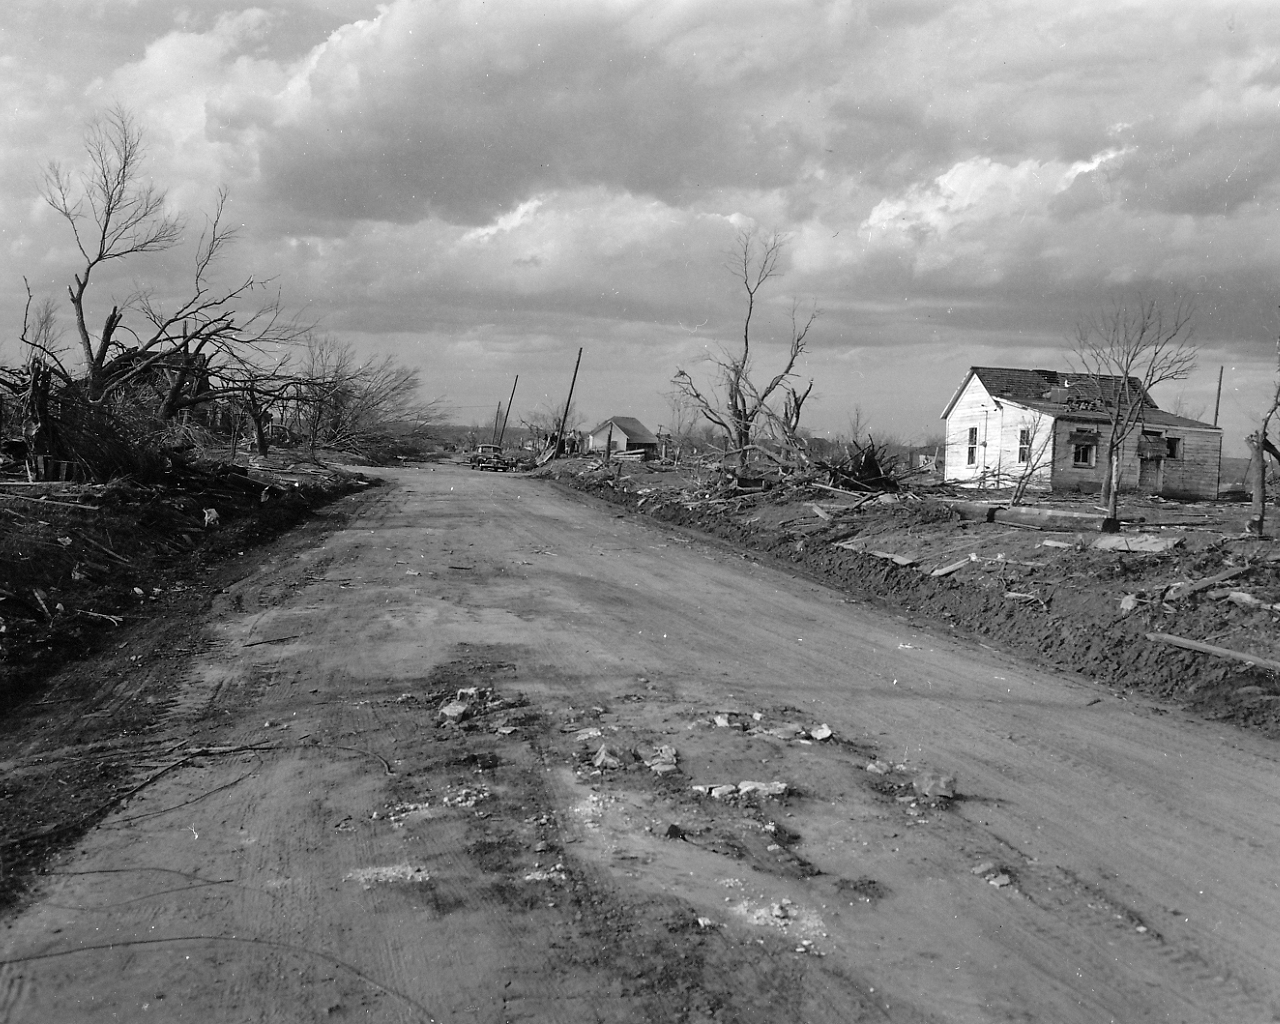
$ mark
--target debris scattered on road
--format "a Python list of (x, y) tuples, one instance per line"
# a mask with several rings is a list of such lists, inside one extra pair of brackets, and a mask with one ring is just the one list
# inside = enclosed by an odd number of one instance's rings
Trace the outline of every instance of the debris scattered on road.
[(369, 889), (378, 884), (399, 884), (430, 881), (430, 876), (425, 868), (407, 863), (393, 865), (363, 868), (354, 870), (345, 875), (343, 880), (359, 882), (364, 889)]
[(970, 870), (973, 874), (981, 877), (991, 885), (997, 888), (1002, 888), (1012, 884), (1011, 871), (991, 860), (985, 860)]
[(441, 802), (446, 806), (464, 808), (470, 808), (491, 796), (489, 789), (483, 785), (476, 787), (459, 787), (443, 798)]
[(644, 763), (656, 774), (663, 775), (677, 771), (677, 751), (673, 746), (663, 745), (657, 748), (652, 756), (646, 759)]
[(406, 823), (423, 819), (430, 817), (428, 801), (408, 802), (396, 804), (385, 817), (391, 822), (393, 828), (398, 829), (403, 828)]
[(881, 775), (885, 775), (892, 771), (892, 766), (879, 760), (874, 760), (865, 765), (865, 770), (873, 774)]
[(557, 863), (549, 868), (542, 868), (535, 865), (535, 869), (523, 876), (525, 882), (548, 882), (559, 883), (567, 880), (566, 872), (562, 863)]
[(608, 746), (602, 744), (597, 751), (592, 760), (592, 764), (596, 767), (605, 770), (615, 770), (622, 767), (622, 760), (612, 752)]
[(439, 717), (443, 720), (450, 723), (459, 723), (471, 715), (471, 704), (461, 700), (454, 700), (444, 705), (439, 712)]
[(787, 783), (779, 781), (766, 782), (742, 781), (737, 786), (738, 795), (747, 795), (753, 793), (758, 793), (764, 796), (780, 797), (786, 794), (788, 790)]
[(912, 782), (912, 787), (919, 798), (927, 800), (952, 799), (956, 796), (955, 786), (956, 780), (954, 775), (941, 773), (934, 771), (926, 771), (917, 775)]
[(754, 793), (766, 797), (780, 797), (786, 795), (789, 790), (787, 783), (781, 781), (763, 782), (745, 780), (737, 784), (695, 785), (691, 787), (695, 792), (712, 797), (717, 800), (727, 800), (735, 797), (748, 796)]

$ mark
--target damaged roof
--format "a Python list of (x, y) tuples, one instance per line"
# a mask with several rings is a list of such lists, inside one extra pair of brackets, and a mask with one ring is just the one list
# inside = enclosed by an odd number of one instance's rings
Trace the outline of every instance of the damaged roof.
[(658, 438), (653, 434), (637, 419), (627, 416), (615, 416), (607, 419), (588, 433), (595, 435), (606, 429), (610, 423), (627, 437), (630, 442), (641, 444), (658, 444)]
[[(1060, 418), (1065, 417), (1090, 422), (1108, 422), (1107, 407), (1113, 405), (1124, 383), (1122, 377), (1042, 369), (972, 366), (942, 414), (946, 418), (972, 377), (976, 376), (994, 399), (1012, 402)], [(1142, 418), (1148, 425), (1212, 429), (1220, 429), (1208, 424), (1160, 410), (1144, 389), (1139, 379), (1131, 376), (1128, 380), (1129, 389), (1140, 396), (1144, 409)]]

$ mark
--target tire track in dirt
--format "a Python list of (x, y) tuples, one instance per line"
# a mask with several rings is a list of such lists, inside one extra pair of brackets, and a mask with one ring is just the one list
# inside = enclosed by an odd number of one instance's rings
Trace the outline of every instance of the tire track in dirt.
[[(1085, 689), (861, 611), (821, 588), (646, 526), (613, 519), (525, 479), (403, 472), (404, 491), (369, 503), (363, 517), (308, 558), (266, 567), (230, 589), (214, 627), (222, 645), (199, 656), (175, 718), (229, 752), (184, 765), (139, 794), (67, 867), (172, 866), (194, 877), (182, 892), (135, 873), (52, 878), (45, 899), (13, 925), (3, 953), (68, 949), (91, 928), (121, 942), (168, 936), (175, 942), (3, 965), (22, 985), (25, 1019), (97, 1020), (105, 1009), (160, 1019), (236, 1019), (263, 1011), (282, 1021), (369, 1015), (383, 1020), (764, 1021), (1212, 1020), (1220, 1002), (1241, 1019), (1267, 1019), (1276, 990), (1263, 964), (1276, 941), (1262, 926), (1276, 897), (1247, 883), (1266, 874), (1267, 858), (1246, 842), (1247, 802), (1267, 788), (1259, 752), (1246, 743), (1216, 764), (1205, 728), (1081, 711)], [(1178, 929), (1152, 911), (1210, 867), (1244, 871)], [(949, 810), (909, 798), (910, 779), (925, 768), (958, 772), (961, 796)], [(717, 800), (691, 787), (783, 779), (792, 791), (779, 798)], [(678, 770), (660, 778), (630, 752), (674, 746)], [(794, 720), (835, 730), (827, 743), (765, 733)], [(474, 715), (443, 726), (441, 707), (473, 686)], [(1011, 883), (999, 889), (970, 869), (986, 858), (1008, 869)], [(761, 718), (756, 734), (714, 724), (724, 710)], [(618, 769), (593, 764), (599, 744), (618, 746)], [(871, 758), (891, 765), (885, 776), (865, 771)], [(299, 632), (298, 642), (244, 646)], [(1216, 929), (1210, 910), (1244, 930)], [(1220, 798), (1243, 782), (1240, 804)], [(1257, 904), (1239, 918), (1242, 894)], [(1164, 761), (1173, 742), (1185, 759)]]

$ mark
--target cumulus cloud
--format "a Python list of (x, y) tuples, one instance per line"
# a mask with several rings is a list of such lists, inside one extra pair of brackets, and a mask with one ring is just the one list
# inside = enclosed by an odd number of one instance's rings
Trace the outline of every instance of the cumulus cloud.
[(289, 68), (283, 84), (265, 76), (257, 92), (227, 91), (213, 103), (224, 123), (252, 128), (270, 195), (310, 216), (411, 221), (431, 213), (457, 223), (479, 226), (542, 191), (600, 185), (686, 206), (718, 188), (771, 188), (786, 185), (818, 144), (821, 109), (805, 102), (806, 93), (843, 73), (813, 36), (815, 21), (839, 22), (827, 4), (809, 3), (788, 8), (744, 7), (731, 14), (722, 5), (568, 4), (455, 2), (426, 4), (395, 0), (375, 17), (344, 26)]
[(912, 186), (900, 195), (884, 198), (870, 213), (861, 228), (869, 248), (884, 247), (906, 251), (919, 275), (947, 271), (971, 284), (997, 284), (1052, 227), (1055, 200), (1083, 177), (1124, 156), (1123, 151), (1112, 149), (1073, 163), (1028, 159), (1011, 166), (983, 156), (961, 161), (929, 183)]
[(626, 351), (629, 368), (665, 386), (657, 367), (695, 323), (698, 343), (734, 336), (741, 299), (722, 259), (740, 225), (791, 232), (784, 279), (772, 283), (765, 310), (784, 319), (792, 294), (827, 310), (814, 337), (814, 353), (934, 344), (1011, 346), (1055, 337), (1077, 303), (1113, 285), (1155, 282), (1208, 294), (1206, 328), (1237, 339), (1273, 334), (1260, 320), (1272, 303), (1247, 299), (1271, 286), (1280, 257), (1280, 28), (1263, 0), (1172, 5), (1160, 0), (963, 3), (959, 0), (741, 0), (635, 0), (483, 3), (478, 0), (207, 0), (179, 7), (166, 0), (13, 0), (0, 41), (0, 83), (12, 105), (0, 122), (0, 305), (20, 315), (24, 272), (60, 291), (70, 267), (65, 235), (34, 203), (33, 178), (46, 158), (74, 159), (80, 127), (95, 108), (123, 100), (149, 132), (151, 171), (197, 230), (218, 184), (231, 186), (230, 215), (243, 227), (232, 265), (275, 274), (287, 298), (335, 330), (461, 361), (585, 338)]

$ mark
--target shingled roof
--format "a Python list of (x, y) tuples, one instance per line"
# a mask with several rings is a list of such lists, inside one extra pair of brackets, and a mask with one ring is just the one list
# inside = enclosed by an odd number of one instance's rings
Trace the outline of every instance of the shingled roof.
[(626, 436), (631, 443), (640, 444), (658, 444), (658, 438), (654, 435), (639, 421), (633, 417), (623, 416), (615, 416), (607, 419), (588, 433), (594, 435), (607, 428), (608, 424), (611, 423)]
[[(1050, 401), (1050, 392), (1062, 388), (1075, 397), (1072, 405), (1100, 401), (1112, 404), (1123, 385), (1123, 378), (1117, 376), (1084, 374), (1041, 369), (1026, 369), (991, 367), (973, 367), (970, 372), (977, 376), (993, 397), (1019, 402), (1035, 401), (1039, 402)], [(1148, 408), (1158, 408), (1145, 392), (1139, 379), (1129, 376), (1128, 381), (1130, 391), (1142, 396), (1143, 404)], [(1069, 403), (1055, 402), (1056, 406)]]
[[(945, 419), (972, 377), (977, 376), (992, 398), (1016, 403), (1057, 417), (1068, 416), (1074, 419), (1102, 422), (1107, 421), (1106, 407), (1112, 405), (1123, 385), (1123, 377), (1037, 369), (976, 366), (971, 368), (942, 414)], [(1128, 377), (1130, 390), (1142, 396), (1144, 421), (1151, 426), (1178, 426), (1214, 429), (1211, 425), (1160, 410), (1135, 377)]]

